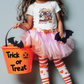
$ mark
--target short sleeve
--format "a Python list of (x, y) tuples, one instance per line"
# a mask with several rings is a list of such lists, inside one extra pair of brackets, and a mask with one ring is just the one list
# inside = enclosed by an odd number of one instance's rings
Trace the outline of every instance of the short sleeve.
[(33, 5), (29, 5), (28, 9), (27, 10), (26, 14), (28, 14), (32, 16), (33, 16)]
[(56, 1), (55, 2), (55, 13), (59, 12), (61, 9)]

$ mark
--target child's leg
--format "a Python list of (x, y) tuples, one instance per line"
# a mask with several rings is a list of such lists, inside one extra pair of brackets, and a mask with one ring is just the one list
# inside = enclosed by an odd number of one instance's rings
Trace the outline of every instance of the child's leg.
[(42, 58), (40, 55), (39, 58), (39, 66), (41, 79), (43, 84), (50, 84), (49, 80), (48, 67), (48, 59), (46, 58)]
[(60, 73), (65, 82), (65, 84), (72, 84), (72, 81), (70, 77), (70, 74), (67, 69), (64, 63), (61, 59), (55, 59), (53, 60), (55, 65)]

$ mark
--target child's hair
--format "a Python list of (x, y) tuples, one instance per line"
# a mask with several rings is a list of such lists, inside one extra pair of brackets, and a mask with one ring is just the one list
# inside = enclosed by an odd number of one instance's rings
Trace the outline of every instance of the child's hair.
[[(27, 22), (27, 21), (26, 17), (27, 19), (25, 12), (26, 14), (27, 9), (29, 5), (35, 2), (35, 0), (21, 0), (19, 3), (18, 9), (17, 12), (18, 15), (17, 18), (18, 21), (22, 21), (23, 23), (26, 22)], [(64, 14), (65, 10), (64, 5), (62, 1), (63, 0), (46, 0), (49, 1), (56, 1), (60, 7), (61, 8), (60, 15), (63, 16), (64, 16)]]

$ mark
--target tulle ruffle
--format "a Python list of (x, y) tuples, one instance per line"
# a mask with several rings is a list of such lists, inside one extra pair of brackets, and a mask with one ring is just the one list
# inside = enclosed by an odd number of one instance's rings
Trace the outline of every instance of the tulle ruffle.
[[(37, 30), (33, 30), (31, 29), (29, 34), (28, 30), (27, 32), (22, 34), (20, 37), (22, 40), (25, 46), (30, 45), (31, 43), (31, 41), (32, 39), (32, 45), (36, 46), (33, 48), (34, 53), (35, 53), (40, 56), (49, 58), (49, 60), (56, 59), (61, 59), (66, 57), (70, 55), (73, 51), (74, 47), (74, 43), (71, 37), (68, 38), (66, 43), (64, 44), (60, 44), (62, 43), (57, 42), (57, 40), (55, 40), (55, 36), (57, 33), (58, 32), (50, 33), (46, 33), (46, 34), (42, 32), (38, 32)], [(31, 39), (30, 41), (30, 37)]]

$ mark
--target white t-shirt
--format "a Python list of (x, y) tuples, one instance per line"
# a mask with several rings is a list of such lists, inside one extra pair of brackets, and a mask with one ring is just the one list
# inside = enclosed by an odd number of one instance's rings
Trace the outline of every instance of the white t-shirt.
[(29, 6), (27, 11), (26, 14), (28, 14), (32, 16), (33, 16), (33, 27), (37, 28), (46, 29), (46, 30), (51, 29), (57, 28), (57, 24), (56, 13), (61, 10), (61, 9), (56, 1), (47, 1), (47, 2), (42, 4), (35, 2), (33, 4), (29, 4), (31, 5)]

